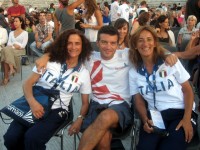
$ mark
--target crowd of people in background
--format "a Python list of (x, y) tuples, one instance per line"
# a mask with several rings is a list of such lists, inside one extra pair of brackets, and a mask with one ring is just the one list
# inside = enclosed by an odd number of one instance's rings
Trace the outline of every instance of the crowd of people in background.
[[(56, 40), (62, 40), (61, 36), (66, 34), (67, 41), (71, 36), (65, 31), (71, 31), (74, 39), (78, 34), (78, 38), (84, 36), (84, 38), (78, 40), (80, 44), (88, 41), (84, 40), (85, 36), (92, 46), (93, 50), (98, 51), (97, 46), (100, 50), (100, 54), (95, 53), (91, 55), (92, 60), (88, 61), (88, 66), (91, 78), (92, 90), (93, 96), (92, 107), (96, 107), (103, 103), (101, 100), (111, 103), (113, 97), (123, 102), (114, 104), (120, 104), (121, 108), (113, 107), (109, 110), (104, 112), (104, 116), (97, 114), (91, 122), (94, 127), (89, 126), (80, 142), (79, 149), (90, 148), (92, 149), (96, 147), (110, 149), (111, 134), (108, 129), (120, 126), (120, 131), (127, 127), (130, 123), (132, 114), (128, 111), (126, 113), (128, 117), (125, 125), (121, 122), (124, 117), (122, 114), (122, 108), (127, 108), (126, 97), (128, 86), (128, 72), (132, 74), (130, 79), (133, 83), (140, 82), (132, 75), (143, 76), (141, 82), (146, 82), (151, 74), (153, 76), (159, 76), (154, 74), (154, 66), (168, 68), (162, 62), (158, 62), (163, 58), (163, 54), (168, 53), (174, 48), (177, 50), (174, 54), (181, 59), (174, 67), (169, 69), (171, 74), (170, 78), (178, 90), (183, 88), (183, 91), (179, 91), (178, 95), (173, 96), (168, 93), (168, 97), (176, 97), (182, 103), (177, 105), (173, 108), (186, 109), (191, 113), (193, 108), (192, 93), (188, 80), (192, 81), (193, 85), (200, 84), (200, 72), (200, 56), (199, 44), (200, 30), (200, 0), (188, 0), (185, 5), (178, 4), (168, 5), (166, 1), (153, 8), (146, 1), (142, 1), (138, 4), (130, 2), (126, 0), (113, 0), (110, 4), (106, 1), (98, 2), (95, 0), (78, 0), (68, 5), (68, 0), (58, 0), (59, 4), (57, 7), (52, 2), (48, 8), (40, 10), (39, 8), (30, 6), (26, 9), (25, 6), (19, 4), (19, 0), (12, 0), (13, 6), (6, 8), (0, 7), (0, 57), (1, 63), (4, 69), (4, 78), (0, 84), (6, 86), (10, 82), (10, 78), (19, 70), (16, 57), (25, 53), (35, 55), (39, 57), (43, 60), (51, 60), (54, 50), (50, 51), (52, 46), (58, 46), (63, 47), (62, 43)], [(175, 145), (176, 148), (186, 149), (187, 145), (183, 140), (183, 133), (187, 134), (186, 142), (191, 142), (192, 136), (189, 132), (193, 129), (187, 118), (192, 114), (185, 114), (182, 110), (177, 123), (172, 116), (178, 112), (174, 111), (171, 117), (174, 122), (173, 127), (178, 125), (178, 129), (183, 126), (184, 130), (180, 131), (175, 137), (181, 140), (180, 145)], [(141, 140), (146, 139), (148, 133), (153, 132), (151, 128), (153, 126), (151, 121), (147, 114), (147, 108), (143, 102), (141, 111), (140, 109), (141, 103), (139, 102), (137, 108), (142, 118), (142, 122), (145, 130), (141, 130)], [(141, 93), (141, 88), (135, 85), (130, 85), (132, 89), (131, 94), (136, 97), (136, 101), (140, 101), (144, 98), (147, 100), (148, 104), (153, 105), (152, 99), (148, 97), (148, 88), (146, 95)], [(117, 81), (121, 76), (123, 81), (119, 86), (124, 86), (118, 96), (112, 83), (108, 88), (105, 84), (110, 84), (109, 80)], [(99, 88), (93, 71), (99, 67), (100, 72), (96, 75), (102, 73), (98, 79), (102, 87)], [(127, 56), (138, 70), (129, 72), (130, 66)], [(77, 133), (81, 126), (77, 129), (73, 125), (70, 130), (70, 134)], [(148, 149), (148, 145), (146, 145), (140, 141), (138, 148), (144, 149)], [(153, 146), (156, 147), (158, 138), (149, 135), (148, 139), (155, 139)], [(78, 47), (74, 41), (69, 41), (65, 46), (71, 44), (70, 50), (73, 49), (73, 44)], [(113, 72), (104, 66), (119, 68), (117, 72)], [(190, 97), (190, 101), (184, 108), (184, 98)], [(107, 101), (103, 97), (105, 90), (110, 96)], [(166, 107), (160, 107), (164, 110), (171, 108), (172, 103), (168, 101), (169, 105)], [(108, 75), (102, 78), (103, 72), (107, 69)], [(99, 127), (100, 119), (106, 126)], [(151, 64), (150, 70), (144, 71), (149, 64)], [(106, 115), (110, 115), (112, 119), (103, 117)], [(93, 143), (89, 143), (92, 138), (96, 139)], [(101, 132), (96, 130), (97, 127), (102, 128)], [(173, 145), (173, 142), (167, 142), (167, 145)], [(155, 92), (155, 84), (151, 90)], [(111, 75), (115, 75), (115, 78), (110, 79)], [(185, 74), (185, 77), (181, 76), (181, 72)], [(163, 120), (167, 125), (167, 118)], [(70, 56), (68, 59), (74, 55), (69, 52)], [(28, 40), (33, 36), (33, 41)], [(146, 58), (151, 54), (151, 59)], [(162, 85), (163, 91), (167, 90)], [(182, 120), (182, 115), (187, 117)], [(50, 57), (45, 53), (51, 53)], [(76, 61), (79, 62), (79, 54)], [(167, 48), (162, 50), (161, 46)], [(148, 81), (148, 86), (152, 86)], [(170, 122), (166, 128), (170, 127)], [(141, 66), (146, 63), (147, 66)], [(120, 72), (120, 69), (125, 71)], [(85, 48), (82, 47), (80, 51)], [(162, 101), (160, 104), (164, 105)], [(185, 59), (191, 59), (186, 61)]]

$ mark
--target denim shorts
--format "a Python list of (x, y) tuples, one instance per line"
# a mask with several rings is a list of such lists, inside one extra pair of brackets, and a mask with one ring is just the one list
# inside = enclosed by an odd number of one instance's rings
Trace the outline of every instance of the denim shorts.
[[(130, 108), (127, 102), (124, 102), (120, 104), (115, 104), (110, 106), (109, 105), (107, 109), (111, 109), (115, 111), (118, 115), (119, 119), (119, 126), (115, 129), (111, 129), (112, 132), (121, 132), (121, 133), (127, 128), (131, 125), (133, 124), (133, 120), (134, 118), (133, 113), (132, 113)], [(90, 102), (89, 110), (87, 116), (85, 118), (81, 127), (81, 132), (83, 132), (90, 124), (94, 122), (94, 121), (97, 117), (99, 113), (96, 110), (102, 105), (92, 100)]]

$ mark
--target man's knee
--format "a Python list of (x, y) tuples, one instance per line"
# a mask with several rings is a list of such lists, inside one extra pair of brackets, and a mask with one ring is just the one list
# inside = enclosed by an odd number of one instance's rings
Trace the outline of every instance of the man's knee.
[(109, 109), (105, 109), (107, 110), (102, 111), (97, 118), (95, 122), (100, 123), (103, 128), (103, 125), (109, 126), (110, 127), (115, 125), (118, 124), (119, 118), (117, 112), (113, 111), (115, 110)]
[(46, 42), (41, 45), (41, 48), (44, 52), (45, 50), (51, 43), (52, 42), (48, 41)]
[(34, 43), (31, 43), (30, 48), (36, 48), (36, 42), (32, 42)]

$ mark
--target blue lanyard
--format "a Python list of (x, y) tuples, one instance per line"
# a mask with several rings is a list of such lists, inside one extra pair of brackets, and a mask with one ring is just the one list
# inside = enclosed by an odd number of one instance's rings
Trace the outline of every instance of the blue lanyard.
[(62, 64), (61, 63), (61, 68), (59, 77), (56, 81), (56, 82), (52, 88), (52, 89), (56, 89), (61, 82), (67, 79), (70, 75), (72, 73), (76, 71), (78, 71), (79, 72), (81, 67), (81, 63), (79, 62), (77, 66), (73, 68), (72, 72), (69, 74), (63, 77), (62, 78), (63, 74), (67, 71), (67, 64), (66, 63)]
[(157, 109), (156, 106), (156, 75), (157, 65), (154, 65), (153, 70), (153, 75), (152, 73), (153, 80), (151, 83), (149, 80), (149, 76), (150, 76), (147, 71), (145, 67), (144, 68), (145, 75), (146, 79), (146, 81), (148, 84), (151, 90), (152, 92), (153, 90), (153, 96), (154, 104), (154, 108)]

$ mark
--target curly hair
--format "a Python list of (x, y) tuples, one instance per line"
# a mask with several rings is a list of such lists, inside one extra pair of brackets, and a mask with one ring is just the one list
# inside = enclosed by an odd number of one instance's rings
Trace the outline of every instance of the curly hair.
[(155, 31), (152, 27), (148, 26), (143, 26), (141, 27), (131, 36), (130, 41), (129, 59), (132, 62), (136, 69), (137, 69), (143, 65), (143, 61), (141, 56), (137, 49), (137, 45), (140, 35), (142, 31), (149, 31), (152, 35), (154, 39), (155, 45), (156, 45), (154, 49), (154, 62), (156, 62), (158, 58), (161, 54), (163, 54), (165, 49), (159, 44), (157, 35)]
[(74, 29), (70, 29), (70, 30), (65, 31), (52, 43), (46, 48), (45, 53), (49, 53), (50, 59), (49, 61), (53, 62), (54, 61), (60, 63), (65, 63), (67, 59), (71, 58), (70, 57), (67, 48), (68, 40), (71, 35), (77, 35), (81, 38), (82, 42), (82, 50), (80, 55), (79, 56), (79, 62), (84, 63), (85, 60), (88, 60), (92, 52), (92, 47), (89, 41), (83, 34), (83, 33), (78, 30)]
[(94, 13), (96, 9), (99, 9), (97, 5), (96, 0), (85, 0), (85, 6), (87, 10), (86, 14), (85, 15), (86, 20), (89, 20)]
[(123, 28), (126, 24), (128, 28), (127, 34), (124, 40), (125, 46), (128, 47), (129, 47), (128, 40), (129, 42), (129, 24), (125, 19), (121, 18), (117, 19), (114, 25), (114, 26), (117, 30)]

